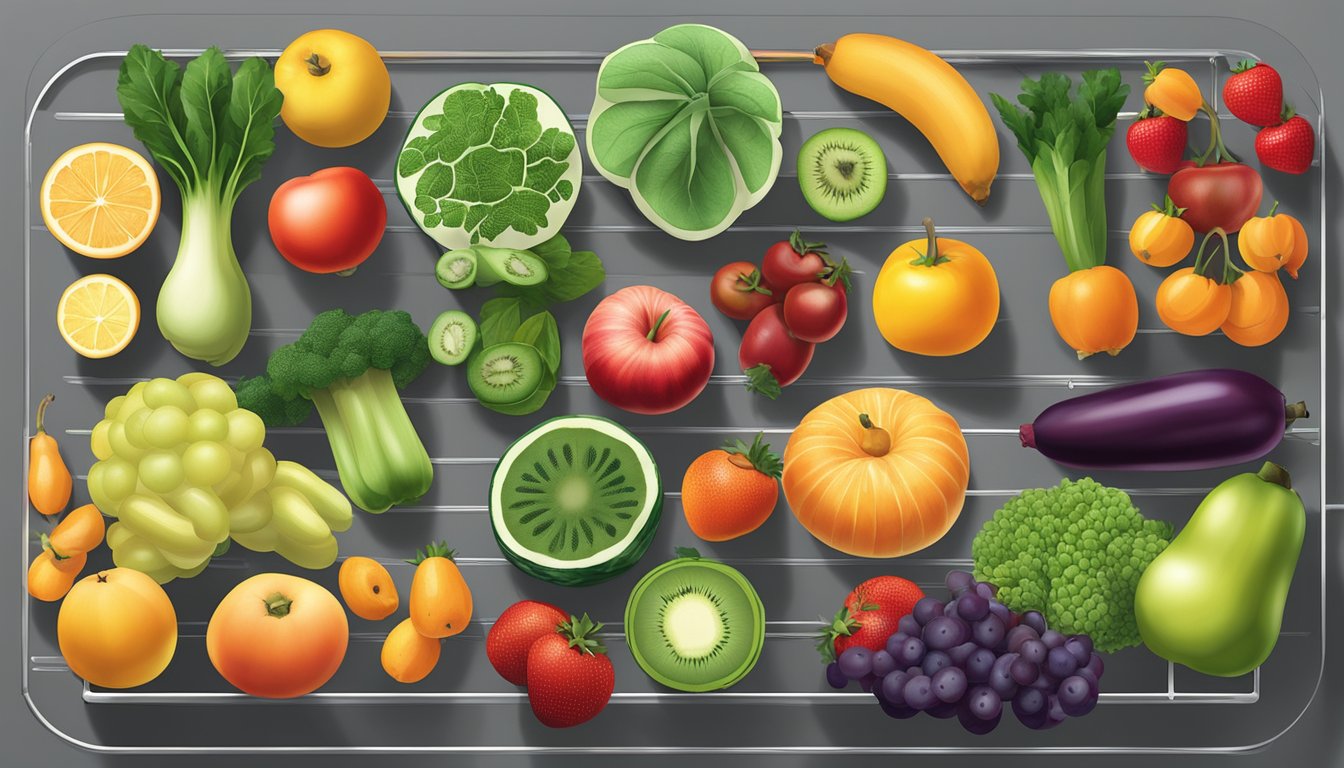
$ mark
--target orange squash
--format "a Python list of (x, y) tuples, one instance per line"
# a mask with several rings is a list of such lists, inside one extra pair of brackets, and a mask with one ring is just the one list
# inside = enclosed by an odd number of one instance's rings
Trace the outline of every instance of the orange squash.
[(1295, 254), (1296, 244), (1296, 230), (1293, 218), (1285, 214), (1276, 214), (1278, 204), (1276, 200), (1267, 216), (1250, 218), (1241, 228), (1238, 238), (1239, 251), (1246, 264), (1256, 271), (1271, 273), (1286, 265)]
[[(1226, 233), (1220, 228), (1214, 228), (1201, 242), (1193, 267), (1178, 270), (1170, 274), (1160, 285), (1155, 298), (1156, 311), (1163, 323), (1173, 330), (1184, 335), (1197, 336), (1207, 335), (1220, 327), (1228, 317), (1232, 300), (1231, 281), (1238, 272), (1227, 257), (1229, 245)], [(1221, 249), (1223, 256), (1223, 283), (1207, 277), (1207, 272)], [(1205, 249), (1213, 236), (1219, 237), (1221, 241), (1206, 258)]]
[(807, 414), (791, 435), (784, 454), (783, 490), (795, 517), (812, 535), (835, 549), (855, 556), (883, 558), (905, 555), (933, 544), (949, 530), (961, 512), (969, 478), (969, 457), (966, 442), (955, 419), (923, 397), (896, 389), (871, 388), (853, 391), (824, 402)]
[(1188, 256), (1194, 244), (1194, 232), (1190, 224), (1180, 217), (1185, 209), (1176, 207), (1168, 194), (1161, 206), (1153, 204), (1152, 209), (1140, 215), (1133, 224), (1129, 233), (1129, 243), (1132, 253), (1146, 264), (1156, 267), (1168, 267), (1177, 264)]
[(1102, 265), (1072, 272), (1054, 283), (1049, 294), (1049, 310), (1052, 321), (1060, 337), (1075, 350), (1080, 360), (1103, 351), (1114, 357), (1132, 341), (1137, 332), (1138, 320), (1138, 301), (1133, 285), (1124, 273), (1113, 267)]
[(1169, 116), (1185, 122), (1189, 122), (1200, 109), (1204, 102), (1199, 86), (1191, 75), (1184, 70), (1166, 67), (1165, 62), (1145, 62), (1148, 69), (1142, 79), (1147, 85), (1144, 92), (1145, 101)]
[(1242, 346), (1250, 347), (1263, 346), (1278, 337), (1286, 327), (1289, 315), (1289, 300), (1278, 276), (1272, 273), (1252, 271), (1243, 274), (1230, 285), (1230, 310), (1221, 327), (1226, 336), (1232, 341)]

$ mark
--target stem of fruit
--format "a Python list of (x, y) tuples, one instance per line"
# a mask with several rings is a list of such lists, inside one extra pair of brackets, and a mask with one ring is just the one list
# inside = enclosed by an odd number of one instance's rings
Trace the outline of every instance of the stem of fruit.
[(671, 307), (663, 312), (646, 336), (646, 339), (650, 341), (656, 341), (658, 331), (670, 313)]
[(1210, 140), (1209, 145), (1205, 152), (1196, 159), (1196, 166), (1203, 167), (1212, 158), (1213, 163), (1224, 162), (1241, 162), (1238, 158), (1229, 151), (1224, 144), (1221, 136), (1220, 121), (1217, 115), (1206, 101), (1199, 108), (1210, 120)]
[(46, 434), (44, 424), (45, 416), (47, 409), (54, 400), (54, 394), (48, 392), (38, 403), (36, 415), (36, 435)]
[(282, 618), (288, 615), (292, 604), (292, 600), (281, 593), (274, 593), (263, 600), (269, 616), (277, 618)]
[(871, 456), (878, 457), (884, 456), (890, 451), (891, 443), (890, 435), (885, 429), (875, 426), (867, 413), (859, 413), (859, 420), (864, 432), (861, 442), (862, 449)]
[(316, 77), (322, 77), (329, 73), (331, 68), (329, 63), (324, 63), (318, 53), (312, 52), (305, 60), (310, 74)]
[(1275, 484), (1287, 489), (1291, 489), (1291, 479), (1289, 474), (1285, 468), (1267, 460), (1257, 474), (1264, 481)]
[[(1204, 236), (1196, 253), (1193, 271), (1197, 276), (1205, 276), (1210, 265), (1219, 252), (1220, 247), (1226, 251), (1228, 244), (1226, 233), (1220, 228), (1214, 228)], [(1216, 235), (1220, 236), (1221, 241), (1207, 257), (1205, 257), (1206, 244)], [(1228, 261), (1225, 255), (1225, 266)], [(1226, 273), (1226, 265), (1223, 272)]]
[(1267, 217), (1273, 217), (1276, 213), (1277, 209), (1279, 205), (1279, 201), (1275, 200), (1272, 205), (1272, 206), (1267, 215)]
[(1290, 426), (1295, 421), (1300, 418), (1306, 418), (1310, 415), (1304, 401), (1300, 401), (1285, 405), (1285, 426)]
[(934, 222), (931, 217), (925, 217), (922, 222), (926, 232), (927, 241), (925, 253), (909, 263), (914, 266), (932, 267), (950, 260), (939, 255)]

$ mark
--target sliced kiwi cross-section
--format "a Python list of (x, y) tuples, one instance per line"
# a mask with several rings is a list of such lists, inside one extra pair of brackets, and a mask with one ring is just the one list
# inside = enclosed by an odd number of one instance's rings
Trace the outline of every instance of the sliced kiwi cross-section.
[(887, 187), (887, 164), (884, 154), (876, 141), (859, 130), (841, 127), (822, 130), (807, 140), (800, 149), (797, 161), (798, 178), (805, 200), (816, 212), (833, 221), (849, 221), (869, 213), (881, 202)]
[(630, 568), (645, 552), (654, 535), (661, 514), (662, 494), (657, 467), (647, 447), (617, 423), (595, 416), (565, 416), (545, 421), (515, 441), (501, 458), (492, 477), (490, 495), (491, 522), (497, 542), (506, 558), (525, 573), (553, 583), (571, 586), (589, 585), (609, 579)]
[(627, 641), (637, 663), (652, 679), (668, 687), (689, 692), (711, 691), (732, 686), (746, 676), (758, 661), (764, 644), (765, 618), (763, 605), (753, 586), (739, 571), (722, 563), (691, 556), (666, 562), (646, 574), (634, 587), (627, 602), (624, 621)]
[(457, 310), (449, 310), (441, 313), (432, 324), (427, 335), (429, 348), (432, 357), (438, 362), (445, 365), (454, 366), (466, 361), (476, 346), (478, 338), (478, 328), (476, 323), (467, 313)]
[(543, 368), (545, 364), (536, 348), (526, 344), (514, 342), (506, 342), (487, 347), (471, 357), (468, 363), (467, 381), (475, 396), (484, 403), (507, 404), (519, 402), (531, 396), (541, 384)]
[(470, 287), (475, 283), (478, 269), (478, 258), (475, 250), (470, 248), (450, 251), (442, 255), (436, 264), (435, 275), (438, 282), (445, 288), (456, 290)]
[(481, 246), (476, 246), (477, 258), (476, 284), (483, 286), (491, 286), (502, 281), (517, 286), (528, 286), (540, 284), (548, 279), (548, 272), (545, 262), (529, 251)]

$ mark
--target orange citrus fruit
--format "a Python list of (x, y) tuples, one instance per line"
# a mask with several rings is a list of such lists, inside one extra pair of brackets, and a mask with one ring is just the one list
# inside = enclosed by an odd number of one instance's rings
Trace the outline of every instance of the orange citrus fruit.
[(122, 257), (138, 248), (152, 232), (160, 211), (161, 196), (157, 177), (146, 159), (133, 150), (116, 144), (97, 142), (74, 147), (59, 157), (46, 172), (40, 191), (40, 206), (47, 229), (66, 247), (87, 257), (105, 259)]
[(80, 355), (90, 358), (105, 358), (116, 354), (126, 347), (137, 333), (140, 317), (140, 306), (137, 296), (127, 284), (115, 277), (105, 274), (96, 274), (83, 277), (71, 284), (63, 293), (57, 307), (57, 325), (66, 343)]

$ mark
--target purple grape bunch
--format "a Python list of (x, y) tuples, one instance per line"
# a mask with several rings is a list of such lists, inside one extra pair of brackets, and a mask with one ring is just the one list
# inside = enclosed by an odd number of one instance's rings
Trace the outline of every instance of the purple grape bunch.
[(902, 720), (923, 712), (938, 718), (956, 717), (967, 731), (983, 735), (995, 729), (1008, 708), (1025, 727), (1041, 730), (1051, 728), (1068, 718), (1086, 716), (1097, 703), (1104, 663), (1087, 635), (1066, 636), (1049, 628), (1043, 614), (1032, 610), (1017, 615), (997, 601), (995, 585), (976, 581), (969, 571), (951, 571), (945, 581), (952, 598), (945, 602), (929, 595), (917, 602), (912, 613), (900, 619), (896, 631), (887, 639), (885, 648), (875, 652), (859, 646), (846, 649), (826, 670), (826, 681), (837, 690), (855, 681), (874, 695), (885, 713)]

